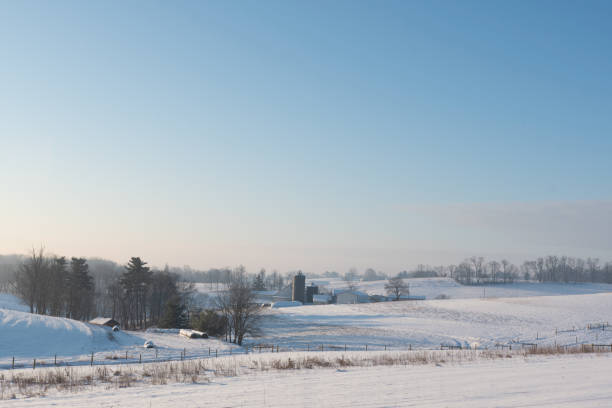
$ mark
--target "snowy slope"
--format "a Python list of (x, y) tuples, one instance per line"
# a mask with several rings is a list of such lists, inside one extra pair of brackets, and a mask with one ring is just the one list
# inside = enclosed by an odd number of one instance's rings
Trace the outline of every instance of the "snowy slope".
[(0, 293), (0, 309), (16, 310), (20, 311), (29, 312), (29, 307), (22, 303), (22, 301), (14, 295), (6, 293)]
[(101, 327), (70, 319), (32, 314), (25, 312), (4, 309), (0, 309), (0, 359), (4, 359), (14, 356), (18, 358), (36, 356), (52, 356), (56, 354), (60, 357), (91, 353), (92, 351), (111, 350), (123, 346), (137, 343), (141, 341), (123, 332), (114, 333), (108, 328)]
[(612, 293), (587, 295), (523, 297), (511, 298), (432, 300), (412, 302), (391, 302), (349, 305), (322, 305), (267, 310), (264, 319), (264, 337), (255, 340), (297, 349), (320, 344), (362, 349), (366, 343), (371, 347), (438, 347), (442, 344), (469, 346), (493, 347), (498, 343), (509, 344), (516, 341), (544, 344), (601, 343), (612, 344), (612, 327), (605, 330), (589, 330), (584, 327), (591, 323), (612, 322)]
[[(40, 363), (53, 362), (56, 357), (60, 363), (85, 364), (89, 361), (92, 351), (97, 362), (108, 360), (124, 359), (127, 352), (128, 362), (143, 361), (152, 361), (158, 359), (179, 359), (183, 352), (187, 358), (213, 356), (216, 350), (220, 356), (240, 347), (214, 339), (188, 339), (175, 333), (164, 333), (128, 331), (113, 332), (109, 327), (98, 326), (70, 319), (39, 315), (14, 310), (0, 309), (0, 369), (10, 367), (14, 356), (17, 365), (32, 365), (32, 359), (36, 358)], [(156, 349), (144, 349), (143, 345), (146, 340), (151, 340), (156, 345)]]

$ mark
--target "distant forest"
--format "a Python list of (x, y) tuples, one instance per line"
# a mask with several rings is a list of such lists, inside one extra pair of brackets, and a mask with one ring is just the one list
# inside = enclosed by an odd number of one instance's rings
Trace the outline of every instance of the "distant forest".
[[(123, 265), (107, 260), (93, 258), (89, 259), (48, 255), (41, 249), (32, 251), (31, 255), (0, 255), (0, 292), (10, 292), (20, 297), (32, 312), (81, 320), (87, 320), (97, 316), (111, 317), (121, 321), (126, 328), (145, 328), (152, 325), (171, 327), (188, 324), (191, 315), (201, 313), (199, 306), (206, 295), (196, 292), (195, 283), (206, 285), (207, 290), (225, 290), (230, 284), (233, 270), (229, 268), (216, 268), (202, 271), (186, 267), (180, 268), (166, 266), (162, 269), (152, 268), (143, 260), (137, 257), (131, 258)], [(448, 277), (466, 285), (481, 285), (511, 283), (516, 281), (582, 283), (612, 283), (612, 262), (603, 264), (596, 258), (585, 259), (552, 255), (523, 262), (519, 267), (506, 260), (496, 261), (487, 261), (482, 257), (472, 257), (457, 265), (431, 267), (422, 264), (412, 270), (389, 274), (369, 268), (361, 273), (353, 268), (343, 274), (333, 271), (327, 271), (321, 274), (307, 273), (308, 278), (342, 278), (348, 282), (381, 280), (397, 276), (404, 278)], [(243, 273), (252, 290), (280, 290), (287, 287), (296, 271), (281, 273), (275, 270), (269, 273), (262, 269), (255, 273)]]

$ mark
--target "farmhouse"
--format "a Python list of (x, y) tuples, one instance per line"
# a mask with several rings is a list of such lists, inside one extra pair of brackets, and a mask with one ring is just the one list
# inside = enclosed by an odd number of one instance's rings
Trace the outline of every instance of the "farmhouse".
[(119, 326), (119, 322), (111, 318), (102, 317), (98, 317), (94, 319), (89, 321), (90, 324), (94, 324), (96, 325), (112, 327)]

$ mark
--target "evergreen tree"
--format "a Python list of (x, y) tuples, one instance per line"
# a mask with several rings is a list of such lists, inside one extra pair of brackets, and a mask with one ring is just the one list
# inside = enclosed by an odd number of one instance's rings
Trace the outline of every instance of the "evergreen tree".
[(265, 270), (263, 269), (256, 275), (255, 280), (253, 285), (253, 289), (257, 291), (263, 291), (266, 289), (265, 284)]
[(131, 324), (131, 327), (146, 327), (147, 316), (146, 313), (146, 299), (149, 286), (152, 280), (152, 273), (146, 262), (142, 261), (139, 257), (132, 257), (125, 267), (126, 271), (121, 276), (120, 282), (126, 293), (127, 297), (127, 303), (128, 311), (127, 316), (128, 320), (127, 324)]
[(66, 303), (67, 299), (66, 292), (66, 287), (68, 283), (68, 271), (67, 269), (68, 265), (65, 257), (57, 257), (52, 260), (50, 268), (51, 277), (49, 285), (50, 299), (50, 314), (54, 316), (61, 316), (66, 310)]
[(70, 270), (67, 277), (68, 294), (67, 315), (73, 319), (88, 319), (91, 313), (94, 288), (92, 277), (89, 275), (87, 261), (83, 258), (78, 258), (72, 257), (70, 265)]
[(164, 309), (164, 313), (160, 321), (159, 326), (163, 328), (187, 328), (189, 325), (186, 307), (180, 301), (179, 297), (175, 296), (169, 300), (166, 304)]

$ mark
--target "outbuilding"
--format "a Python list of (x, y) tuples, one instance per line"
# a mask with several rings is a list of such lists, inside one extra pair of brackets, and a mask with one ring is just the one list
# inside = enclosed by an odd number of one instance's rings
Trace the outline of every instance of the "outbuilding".
[(350, 304), (365, 303), (369, 302), (369, 298), (367, 294), (362, 292), (356, 291), (344, 291), (336, 294), (336, 304)]
[(119, 322), (111, 318), (101, 317), (97, 317), (97, 318), (90, 320), (89, 323), (95, 325), (112, 327), (119, 326)]

